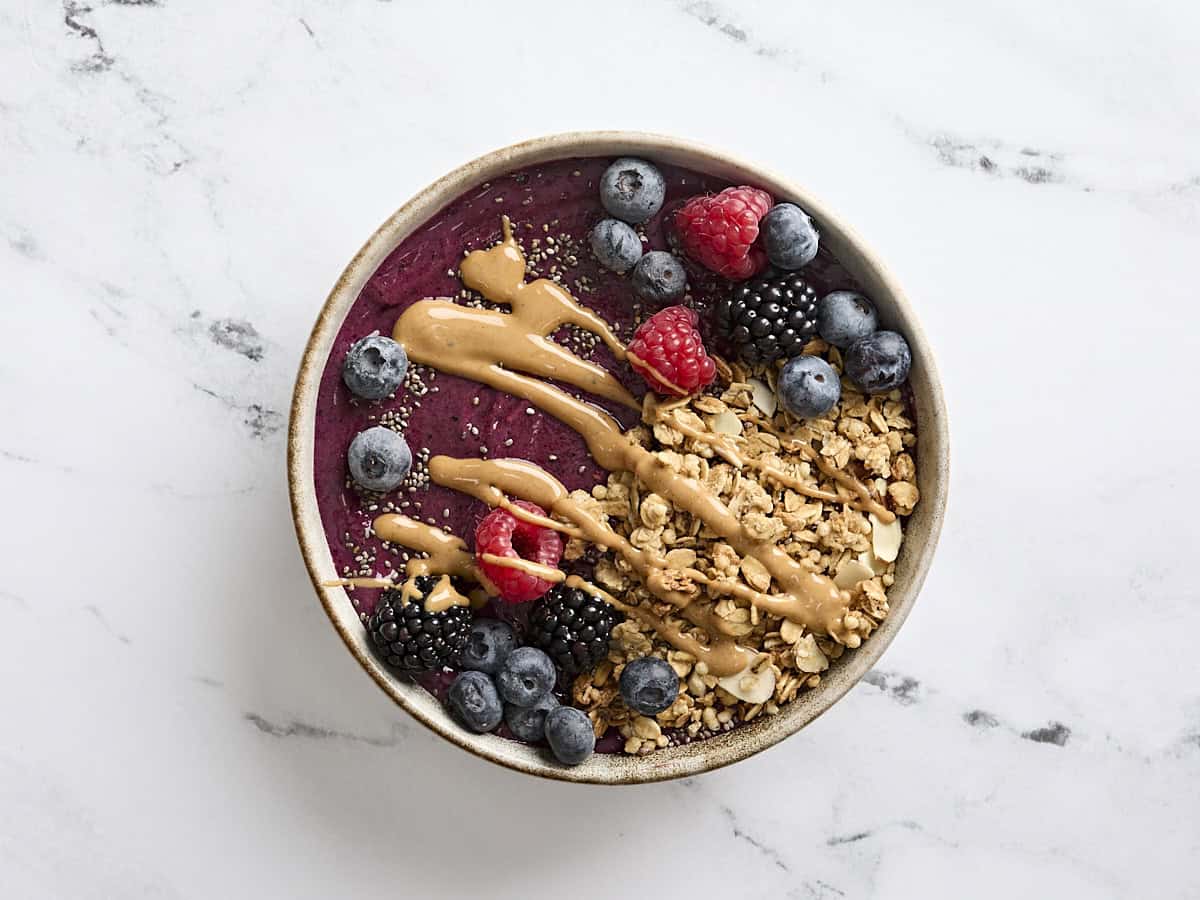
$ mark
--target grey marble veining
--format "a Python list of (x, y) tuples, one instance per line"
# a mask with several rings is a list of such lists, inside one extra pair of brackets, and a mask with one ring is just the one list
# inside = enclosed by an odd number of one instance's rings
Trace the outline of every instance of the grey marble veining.
[[(11, 897), (617, 897), (952, 898), (1200, 896), (1200, 688), (1196, 687), (1195, 467), (1200, 441), (1188, 364), (1200, 354), (1196, 251), (1200, 237), (1200, 12), (1194, 4), (1030, 0), (836, 4), (671, 0), (496, 5), (365, 0), (61, 0), (0, 3), (0, 327), (8, 339), (0, 367), (0, 549), (0, 672), (6, 721), (0, 748), (0, 883)], [(315, 313), (343, 266), (374, 228), (417, 189), (469, 157), (534, 134), (608, 126), (676, 133), (708, 142), (798, 178), (852, 221), (906, 285), (937, 351), (950, 405), (955, 478), (942, 546), (920, 603), (878, 669), (810, 729), (750, 762), (680, 783), (606, 790), (543, 783), (489, 766), (448, 746), (399, 713), (347, 655), (312, 596), (289, 523), (283, 455), (291, 382)]]

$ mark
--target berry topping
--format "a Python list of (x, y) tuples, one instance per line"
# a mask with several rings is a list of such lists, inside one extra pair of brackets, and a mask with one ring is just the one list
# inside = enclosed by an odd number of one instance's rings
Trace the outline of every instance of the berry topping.
[(800, 356), (789, 360), (782, 368), (777, 379), (777, 392), (781, 405), (791, 414), (799, 418), (814, 418), (825, 414), (839, 401), (841, 392), (840, 380), (835, 370), (822, 358), (815, 356)]
[(764, 365), (799, 354), (816, 330), (817, 297), (815, 291), (798, 275), (786, 274), (781, 276), (760, 279), (735, 287), (729, 296), (718, 302), (716, 309), (716, 324), (718, 332), (727, 338), (736, 356), (750, 365)]
[(665, 660), (651, 656), (634, 659), (624, 667), (619, 680), (619, 691), (625, 703), (630, 709), (647, 716), (656, 715), (671, 706), (678, 696), (680, 683), (678, 675)]
[(496, 676), (496, 682), (500, 695), (507, 703), (522, 707), (531, 707), (552, 690), (557, 679), (555, 667), (549, 656), (539, 649), (527, 646), (518, 648), (509, 655)]
[(819, 235), (809, 216), (799, 207), (790, 203), (780, 203), (771, 209), (759, 224), (764, 249), (770, 262), (780, 269), (793, 270), (803, 267), (816, 257), (819, 244)]
[(447, 700), (457, 719), (469, 729), (478, 733), (490, 732), (499, 724), (503, 716), (503, 708), (496, 688), (488, 674), (477, 671), (465, 671), (458, 675), (448, 690)]
[(707, 386), (715, 376), (715, 364), (707, 354), (696, 326), (699, 316), (692, 310), (682, 306), (672, 306), (658, 312), (639, 326), (627, 348), (630, 365), (642, 376), (653, 390), (662, 395), (687, 396)]
[[(511, 603), (527, 602), (543, 595), (552, 587), (552, 582), (514, 567), (483, 560), (483, 554), (514, 560), (522, 560), (549, 567), (556, 567), (562, 555), (563, 545), (559, 534), (554, 530), (519, 519), (506, 509), (495, 508), (482, 520), (476, 530), (475, 541), (479, 567), (497, 589), (502, 600)], [(546, 513), (542, 508), (528, 501), (518, 500), (513, 504), (528, 512), (544, 517)]]
[(504, 711), (504, 720), (510, 731), (520, 740), (530, 743), (541, 742), (545, 736), (545, 723), (548, 713), (561, 705), (555, 694), (548, 693), (529, 707), (521, 707), (506, 703)]
[(818, 330), (822, 338), (832, 345), (844, 349), (857, 340), (873, 333), (877, 326), (876, 312), (870, 301), (858, 292), (843, 290), (831, 292), (821, 299), (818, 305)]
[(556, 759), (566, 765), (579, 765), (591, 756), (595, 747), (595, 734), (593, 726), (586, 713), (574, 707), (561, 706), (548, 713), (545, 722), (545, 736)]
[(631, 279), (633, 289), (641, 298), (654, 302), (670, 302), (683, 296), (687, 286), (686, 271), (680, 261), (670, 253), (665, 251), (651, 251), (643, 256), (634, 267)]
[(409, 473), (412, 463), (412, 455), (409, 447), (403, 436), (384, 426), (376, 426), (359, 433), (353, 439), (348, 450), (347, 461), (352, 478), (359, 486), (367, 490), (382, 493), (390, 491), (399, 485)]
[(665, 182), (659, 170), (646, 161), (634, 158), (620, 158), (607, 168), (600, 180), (600, 196), (602, 205), (610, 215), (625, 222), (636, 224), (646, 221), (661, 209), (665, 196)]
[(844, 361), (846, 374), (867, 392), (874, 394), (887, 392), (901, 385), (908, 376), (911, 366), (911, 351), (904, 337), (893, 331), (878, 331), (851, 344), (846, 352)]
[(572, 676), (591, 669), (609, 653), (609, 639), (613, 628), (624, 619), (623, 614), (598, 597), (579, 589), (559, 585), (553, 588), (543, 597), (536, 601), (530, 611), (527, 639), (530, 644), (544, 650), (565, 673)]
[(453, 606), (443, 611), (431, 613), (425, 610), (423, 601), (435, 587), (438, 579), (431, 576), (419, 576), (414, 581), (419, 596), (404, 602), (401, 591), (390, 589), (383, 592), (373, 614), (368, 621), (367, 629), (376, 651), (389, 666), (404, 672), (419, 673), (458, 665), (460, 654), (466, 642), (472, 619), (471, 609), (464, 606)]
[(494, 619), (476, 619), (473, 623), (466, 643), (461, 653), (461, 664), (464, 669), (474, 670), (494, 675), (517, 644), (516, 636), (511, 626), (504, 622)]
[(593, 253), (602, 266), (617, 273), (625, 273), (635, 265), (642, 257), (642, 242), (636, 231), (626, 223), (611, 218), (602, 220), (594, 226), (590, 234), (590, 243)]
[(360, 339), (348, 351), (343, 364), (343, 380), (351, 392), (362, 399), (379, 400), (394, 392), (402, 383), (408, 368), (407, 354), (402, 346), (390, 338), (375, 334)]
[(771, 208), (772, 198), (766, 192), (750, 187), (730, 187), (714, 196), (693, 197), (675, 212), (674, 222), (678, 239), (689, 257), (720, 275), (733, 280), (743, 280), (751, 277), (766, 266), (766, 255), (761, 248), (754, 246), (759, 236), (759, 222)]

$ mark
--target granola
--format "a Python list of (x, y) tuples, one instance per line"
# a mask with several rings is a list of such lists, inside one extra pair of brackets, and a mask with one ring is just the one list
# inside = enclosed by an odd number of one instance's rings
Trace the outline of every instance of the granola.
[[(889, 613), (887, 589), (892, 583), (903, 531), (902, 518), (911, 514), (919, 500), (913, 451), (917, 436), (900, 391), (867, 397), (843, 376), (841, 401), (826, 416), (799, 422), (774, 403), (775, 368), (752, 370), (740, 364), (718, 361), (718, 380), (708, 392), (660, 406), (657, 419), (629, 431), (629, 438), (655, 454), (677, 474), (699, 480), (742, 519), (746, 532), (763, 541), (775, 542), (808, 569), (829, 576), (853, 597), (846, 623), (866, 639)], [(743, 557), (691, 515), (645, 487), (631, 472), (616, 472), (590, 492), (575, 491), (571, 497), (637, 547), (665, 556), (671, 587), (694, 594), (693, 605), (721, 619), (724, 631), (758, 654), (750, 671), (719, 680), (689, 653), (674, 648), (654, 630), (632, 617), (614, 630), (608, 661), (575, 679), (572, 699), (589, 714), (598, 738), (616, 729), (628, 754), (645, 755), (663, 747), (711, 736), (778, 711), (802, 693), (820, 685), (823, 672), (849, 648), (829, 637), (764, 612), (746, 600), (723, 591), (717, 596), (688, 573), (697, 573), (710, 582), (736, 581), (764, 594), (772, 589), (772, 576), (756, 557)], [(625, 664), (649, 653), (665, 659), (680, 678), (681, 692), (673, 705), (653, 718), (630, 712), (615, 686)], [(673, 623), (675, 610), (654, 597), (621, 559), (604, 554), (595, 562), (594, 579), (601, 586)], [(854, 494), (816, 466), (810, 457), (813, 450), (837, 469), (858, 478), (898, 518), (890, 524), (859, 508)], [(818, 339), (807, 344), (804, 352), (822, 356), (842, 375), (841, 352)], [(694, 433), (722, 436), (733, 444), (745, 465), (732, 465), (711, 442)], [(809, 497), (775, 479), (777, 471), (837, 500)], [(571, 540), (565, 558), (580, 559), (588, 551), (583, 541)]]

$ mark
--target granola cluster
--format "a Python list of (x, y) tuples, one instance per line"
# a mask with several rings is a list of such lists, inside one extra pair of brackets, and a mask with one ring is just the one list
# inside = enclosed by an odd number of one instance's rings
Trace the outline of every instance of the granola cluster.
[[(901, 536), (900, 517), (910, 515), (919, 499), (912, 451), (916, 442), (914, 424), (899, 392), (867, 397), (843, 377), (841, 401), (826, 417), (799, 422), (775, 407), (775, 367), (756, 371), (719, 361), (717, 382), (709, 392), (663, 407), (657, 420), (634, 429), (628, 435), (679, 473), (697, 479), (717, 495), (755, 537), (775, 542), (806, 568), (830, 577), (853, 596), (847, 624), (865, 640), (888, 613), (888, 598)], [(575, 680), (572, 697), (591, 717), (598, 737), (618, 728), (627, 753), (640, 754), (722, 732), (764, 714), (773, 715), (802, 692), (820, 684), (822, 672), (848, 648), (841, 643), (761, 612), (746, 600), (726, 595), (711, 599), (693, 573), (714, 581), (739, 580), (759, 592), (772, 592), (772, 577), (755, 558), (741, 556), (697, 519), (641, 485), (631, 473), (621, 471), (588, 492), (578, 491), (572, 497), (638, 547), (665, 556), (670, 587), (696, 596), (693, 601), (722, 619), (741, 646), (759, 652), (753, 667), (737, 679), (718, 679), (694, 655), (673, 648), (634, 615), (614, 630), (609, 658)], [(633, 713), (622, 703), (616, 682), (625, 663), (649, 653), (667, 660), (682, 681), (676, 703), (654, 718)], [(625, 600), (675, 622), (674, 609), (652, 596), (622, 558), (606, 553), (594, 558), (595, 547), (573, 539), (565, 549), (566, 559), (592, 561), (595, 583)], [(834, 467), (866, 484), (874, 499), (898, 515), (888, 527), (853, 505), (856, 496), (809, 460), (813, 450)], [(686, 431), (724, 435), (747, 464), (737, 469), (711, 443), (686, 435)], [(815, 499), (779, 483), (762, 469), (782, 470), (793, 480), (837, 496), (839, 501)], [(803, 352), (823, 356), (841, 375), (843, 362), (839, 350), (815, 339)], [(682, 622), (684, 628), (704, 644), (708, 634)]]

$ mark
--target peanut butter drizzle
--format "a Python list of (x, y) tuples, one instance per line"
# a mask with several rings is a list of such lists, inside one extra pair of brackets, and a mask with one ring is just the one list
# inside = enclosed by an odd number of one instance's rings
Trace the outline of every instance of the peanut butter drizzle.
[[(854, 633), (844, 622), (850, 597), (828, 578), (808, 571), (778, 546), (754, 539), (743, 530), (740, 520), (699, 482), (674, 472), (656, 456), (628, 439), (610, 414), (526, 373), (563, 382), (641, 410), (640, 406), (606, 370), (582, 360), (545, 337), (561, 325), (571, 323), (597, 333), (619, 359), (626, 353), (607, 325), (592, 312), (579, 306), (564, 288), (547, 280), (524, 283), (524, 260), (505, 217), (503, 242), (489, 249), (468, 254), (461, 266), (463, 282), (494, 302), (511, 305), (512, 314), (459, 306), (448, 301), (422, 300), (409, 307), (399, 318), (392, 334), (415, 362), (480, 382), (525, 399), (579, 433), (597, 464), (610, 471), (630, 471), (651, 490), (699, 519), (743, 556), (755, 556), (783, 591), (777, 595), (755, 594), (751, 601), (758, 609), (844, 641)], [(562, 496), (566, 488), (538, 467), (517, 461), (456, 460), (436, 456), (430, 463), (431, 479), (497, 505), (506, 493), (529, 499), (571, 521), (589, 540), (611, 547), (614, 533)], [(674, 595), (673, 605), (686, 609), (692, 597), (660, 587), (661, 594)], [(646, 568), (660, 568), (633, 547)]]
[(751, 666), (756, 658), (755, 652), (741, 646), (728, 637), (718, 636), (712, 637), (707, 645), (683, 631), (682, 626), (671, 622), (642, 607), (626, 604), (605, 591), (578, 576), (572, 575), (566, 578), (566, 585), (598, 596), (627, 615), (637, 618), (650, 627), (676, 649), (689, 653), (698, 661), (704, 661), (710, 672), (718, 677), (738, 674)]
[(858, 510), (873, 513), (882, 523), (889, 524), (897, 519), (895, 513), (872, 497), (868, 488), (857, 479), (833, 466), (812, 446), (803, 442), (797, 442), (801, 453), (828, 477), (832, 479), (858, 496), (858, 501), (849, 504)]
[[(453, 586), (449, 575), (443, 574), (431, 592), (425, 597), (423, 604), (426, 611), (430, 613), (442, 612), (454, 606), (466, 606), (471, 605), (469, 599), (457, 591)], [(411, 577), (402, 588), (402, 596), (407, 601), (409, 592), (417, 590)]]
[[(413, 304), (398, 320), (392, 334), (413, 360), (447, 372), (491, 384), (492, 380), (478, 377), (482, 369), (524, 372), (570, 384), (595, 395), (638, 410), (639, 404), (611, 373), (596, 364), (581, 359), (548, 337), (563, 325), (572, 324), (598, 335), (618, 360), (625, 360), (625, 348), (598, 315), (578, 304), (564, 288), (547, 278), (525, 283), (525, 259), (514, 237), (507, 217), (502, 218), (503, 241), (490, 249), (472, 251), (460, 265), (462, 282), (494, 302), (511, 306), (512, 314), (460, 306), (448, 300), (425, 299)], [(520, 382), (506, 379), (499, 387), (533, 402), (534, 398), (512, 387)]]
[(509, 459), (491, 461), (479, 459), (456, 459), (445, 456), (436, 456), (428, 462), (431, 479), (439, 485), (467, 494), (492, 506), (498, 506), (508, 493), (531, 501), (576, 525), (584, 539), (621, 555), (646, 582), (648, 589), (661, 599), (679, 608), (689, 606), (693, 596), (666, 587), (662, 577), (667, 566), (665, 560), (640, 550), (573, 500), (563, 484), (543, 469), (525, 460)]
[(690, 393), (666, 378), (654, 367), (649, 365), (634, 353), (626, 349), (626, 358), (630, 363), (639, 367), (645, 374), (649, 374), (654, 380), (663, 386), (671, 393), (678, 396), (685, 397)]
[(693, 440), (710, 445), (720, 457), (736, 468), (750, 467), (802, 495), (829, 502), (843, 502), (860, 511), (872, 513), (886, 524), (895, 520), (895, 514), (873, 498), (868, 488), (853, 476), (832, 466), (810, 445), (792, 436), (784, 435), (764, 421), (756, 417), (750, 421), (780, 439), (789, 441), (789, 450), (801, 453), (807, 460), (816, 464), (820, 471), (854, 493), (858, 499), (847, 499), (837, 494), (811, 486), (781, 469), (756, 460), (743, 457), (737, 448), (734, 436), (701, 431), (668, 415), (677, 405), (667, 407), (647, 395), (643, 405), (643, 419), (650, 424), (660, 423), (665, 424)]
[(395, 588), (399, 584), (393, 579), (377, 576), (361, 576), (357, 577), (323, 580), (320, 584), (324, 587), (344, 587), (353, 588), (357, 587), (370, 588)]
[[(814, 448), (809, 444), (792, 435), (787, 435), (763, 419), (756, 417), (751, 420), (754, 424), (783, 441), (788, 441), (788, 451), (801, 453), (809, 461), (815, 464), (821, 472), (855, 494), (859, 499), (850, 503), (853, 508), (874, 514), (883, 524), (889, 524), (897, 519), (895, 513), (875, 499), (867, 486), (851, 475), (833, 466)], [(846, 502), (841, 496), (834, 496), (836, 502)], [(772, 470), (766, 473), (773, 477), (776, 470)], [(789, 487), (795, 487), (782, 480), (780, 482)], [(779, 473), (787, 477), (786, 473)]]
[[(652, 594), (680, 610), (691, 610), (685, 616), (694, 624), (723, 633), (729, 633), (730, 623), (690, 605), (695, 595), (668, 587), (664, 582), (670, 566), (662, 556), (641, 550), (578, 505), (559, 481), (539, 467), (524, 460), (459, 460), (439, 455), (430, 461), (430, 474), (436, 483), (469, 495), (490, 505), (517, 511), (617, 553), (642, 577)], [(709, 586), (712, 594), (732, 594), (748, 601), (770, 597), (737, 582), (712, 580), (695, 568), (675, 570), (695, 582)], [(504, 495), (509, 492), (516, 493), (571, 521), (580, 523), (579, 527), (566, 526), (552, 519), (539, 517), (514, 505)], [(539, 567), (526, 569), (531, 574), (553, 580), (549, 573), (557, 570)]]
[[(416, 574), (413, 574), (401, 585), (392, 578), (367, 576), (326, 580), (321, 582), (324, 587), (357, 587), (391, 589), (400, 587), (402, 601), (406, 603), (421, 596), (415, 584)], [(423, 605), (427, 612), (435, 613), (443, 611), (453, 606), (473, 605), (470, 600), (454, 588), (448, 575), (443, 575), (436, 584), (434, 588), (423, 600)]]
[[(654, 491), (691, 511), (730, 542), (742, 556), (755, 555), (781, 585), (793, 585), (808, 592), (828, 582), (829, 588), (817, 594), (815, 603), (807, 594), (799, 595), (788, 592), (771, 596), (727, 581), (709, 585), (713, 593), (732, 593), (744, 598), (763, 611), (797, 622), (815, 630), (813, 622), (823, 629), (840, 627), (848, 596), (827, 579), (806, 570), (775, 545), (753, 540), (744, 533), (739, 520), (698, 482), (673, 472), (652, 455), (632, 443), (625, 446), (643, 455), (635, 474)], [(467, 494), (495, 507), (506, 494), (526, 498), (579, 527), (586, 540), (621, 554), (655, 596), (680, 609), (685, 616), (703, 614), (691, 606), (694, 595), (671, 588), (665, 582), (666, 560), (638, 549), (574, 501), (559, 481), (536, 465), (523, 460), (456, 459), (438, 455), (429, 462), (430, 477), (436, 484)], [(831, 618), (828, 603), (838, 603), (841, 611)], [(690, 569), (684, 573), (707, 582), (702, 573)], [(704, 620), (704, 627), (714, 628), (715, 617)]]
[(566, 534), (571, 537), (579, 538), (583, 537), (583, 533), (577, 528), (531, 512), (518, 506), (505, 498), (498, 503), (499, 507), (509, 512), (516, 518), (525, 522), (554, 530)]
[[(490, 587), (462, 540), (441, 530), (399, 514), (383, 514), (373, 521), (373, 531), (382, 540), (401, 545), (415, 551), (427, 554), (427, 558), (409, 560), (406, 566), (407, 579), (401, 589), (402, 600), (406, 602), (420, 595), (415, 583), (417, 576), (438, 575), (443, 576), (423, 603), (428, 612), (438, 612), (457, 605), (469, 606), (470, 600), (454, 589), (449, 576), (458, 577)], [(396, 586), (390, 582), (385, 586)]]
[(720, 500), (696, 480), (676, 473), (654, 455), (636, 447), (640, 454), (631, 454), (630, 469), (643, 484), (702, 521), (715, 533), (724, 539), (743, 557), (752, 556), (758, 560), (782, 589), (779, 595), (757, 595), (750, 601), (762, 611), (803, 625), (811, 630), (831, 635), (840, 640), (849, 636), (850, 630), (843, 626), (843, 617), (848, 610), (849, 593), (838, 589), (831, 579), (807, 570), (775, 544), (754, 539), (744, 530), (740, 521)]
[(517, 570), (541, 579), (556, 583), (562, 582), (566, 576), (561, 570), (518, 557), (512, 557), (502, 556), (490, 553), (479, 554), (480, 561), (495, 566)]

